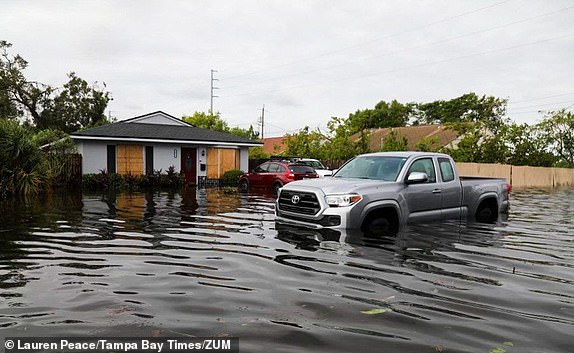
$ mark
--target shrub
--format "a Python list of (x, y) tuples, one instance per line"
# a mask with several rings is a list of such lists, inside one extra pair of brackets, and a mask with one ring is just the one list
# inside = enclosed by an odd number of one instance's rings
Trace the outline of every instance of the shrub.
[(0, 119), (0, 197), (9, 194), (30, 194), (39, 192), (46, 179), (46, 167), (43, 156), (37, 145), (31, 138), (32, 133), (28, 128), (19, 125), (17, 122), (4, 119)]
[(167, 173), (162, 173), (162, 170), (156, 170), (152, 173), (144, 175), (138, 175), (129, 173), (124, 175), (109, 173), (105, 170), (100, 170), (99, 174), (86, 174), (82, 176), (82, 187), (89, 190), (102, 190), (113, 189), (117, 190), (124, 189), (131, 191), (141, 189), (166, 187), (171, 188), (184, 186), (185, 178), (183, 174), (175, 172), (175, 168), (173, 166), (168, 169)]
[(243, 173), (244, 175), (244, 171), (235, 169), (237, 170), (231, 170), (224, 173), (223, 180), (223, 184), (226, 186), (238, 186), (239, 178)]

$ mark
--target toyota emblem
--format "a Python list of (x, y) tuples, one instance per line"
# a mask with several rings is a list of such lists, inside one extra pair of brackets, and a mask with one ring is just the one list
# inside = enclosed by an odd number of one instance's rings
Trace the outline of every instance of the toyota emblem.
[(300, 196), (298, 195), (294, 195), (293, 197), (292, 195), (291, 202), (294, 204), (298, 204), (300, 201)]

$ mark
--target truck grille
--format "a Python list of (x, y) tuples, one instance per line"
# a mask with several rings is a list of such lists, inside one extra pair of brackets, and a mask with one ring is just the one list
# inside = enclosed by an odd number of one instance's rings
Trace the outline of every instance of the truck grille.
[(314, 193), (307, 192), (303, 192), (287, 190), (282, 190), (279, 197), (279, 210), (308, 215), (316, 215), (320, 210), (320, 205), (318, 199)]

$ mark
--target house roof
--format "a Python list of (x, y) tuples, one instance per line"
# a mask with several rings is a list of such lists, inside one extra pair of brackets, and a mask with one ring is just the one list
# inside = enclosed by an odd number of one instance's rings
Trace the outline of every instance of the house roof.
[(196, 127), (162, 112), (155, 112), (127, 120), (86, 130), (73, 133), (71, 137), (78, 140), (108, 140), (135, 142), (159, 142), (186, 143), (196, 143), (216, 145), (262, 146), (260, 142), (223, 132)]
[[(380, 151), (384, 140), (393, 130), (398, 138), (406, 137), (408, 144), (408, 150), (416, 150), (417, 145), (423, 138), (428, 139), (432, 139), (436, 142), (437, 146), (443, 147), (455, 142), (455, 141), (459, 136), (459, 132), (442, 125), (419, 125), (415, 126), (375, 129), (370, 131), (369, 140), (369, 151)], [(359, 139), (359, 135), (356, 134), (352, 137), (354, 141)]]
[(281, 154), (285, 152), (287, 148), (286, 143), (286, 139), (287, 141), (288, 137), (273, 137), (271, 138), (266, 138), (262, 139), (263, 143), (263, 150), (267, 153), (272, 155), (277, 154)]

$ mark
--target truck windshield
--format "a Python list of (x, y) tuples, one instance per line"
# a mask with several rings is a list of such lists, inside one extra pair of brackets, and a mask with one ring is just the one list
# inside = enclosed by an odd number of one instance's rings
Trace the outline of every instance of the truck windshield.
[(339, 169), (334, 176), (336, 178), (356, 178), (390, 181), (395, 181), (407, 158), (400, 157), (378, 156), (367, 156), (365, 157), (358, 157), (352, 160)]

